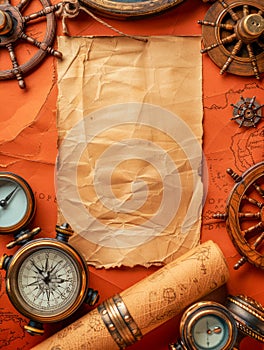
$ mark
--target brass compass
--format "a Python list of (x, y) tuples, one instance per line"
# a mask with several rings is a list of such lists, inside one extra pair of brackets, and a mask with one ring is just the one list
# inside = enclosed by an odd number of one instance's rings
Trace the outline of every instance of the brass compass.
[(20, 176), (16, 174), (9, 172), (0, 172), (0, 234), (15, 233), (25, 228), (31, 221), (34, 215), (36, 207), (33, 191), (27, 181)]
[(87, 266), (85, 261), (76, 249), (68, 243), (68, 239), (74, 233), (66, 223), (60, 226), (56, 226), (56, 239), (45, 238), (41, 238), (30, 241), (30, 238), (40, 231), (39, 229), (33, 230), (30, 234), (19, 237), (13, 242), (6, 247), (11, 248), (17, 245), (23, 245), (13, 256), (3, 255), (0, 264), (0, 268), (6, 270), (6, 289), (9, 299), (17, 310), (26, 317), (30, 319), (29, 324), (25, 326), (26, 331), (33, 335), (44, 334), (43, 323), (47, 323), (58, 322), (72, 315), (81, 305), (84, 301), (92, 307), (98, 300), (98, 292), (88, 287), (89, 281), (89, 275)]
[(174, 344), (169, 344), (169, 350), (231, 350), (235, 350), (239, 349), (241, 341), (248, 336), (253, 338), (263, 343), (264, 341), (264, 311), (263, 306), (254, 299), (250, 297), (242, 295), (233, 296), (228, 295), (225, 305), (212, 301), (200, 301), (188, 307), (184, 312), (181, 318), (180, 325), (180, 340)]
[(237, 335), (237, 330), (235, 320), (227, 308), (220, 304), (212, 301), (203, 301), (194, 304), (187, 309), (182, 316), (180, 324), (180, 331), (181, 339), (178, 343), (169, 345), (171, 350), (202, 350), (206, 349), (211, 350), (228, 350), (232, 349), (236, 341)]

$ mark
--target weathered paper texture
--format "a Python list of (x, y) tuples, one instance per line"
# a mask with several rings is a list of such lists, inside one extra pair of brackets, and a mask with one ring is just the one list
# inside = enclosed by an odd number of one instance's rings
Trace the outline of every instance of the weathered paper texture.
[(58, 46), (64, 54), (64, 60), (58, 63), (58, 115), (59, 153), (56, 179), (58, 204), (61, 213), (77, 234), (71, 239), (71, 243), (81, 250), (89, 263), (97, 267), (133, 266), (138, 264), (146, 266), (163, 264), (181, 255), (200, 242), (200, 216), (202, 204), (203, 190), (200, 174), (202, 154), (201, 142), (202, 136), (202, 103), (200, 38), (167, 37), (149, 37), (146, 42), (123, 37), (77, 38), (59, 37)]

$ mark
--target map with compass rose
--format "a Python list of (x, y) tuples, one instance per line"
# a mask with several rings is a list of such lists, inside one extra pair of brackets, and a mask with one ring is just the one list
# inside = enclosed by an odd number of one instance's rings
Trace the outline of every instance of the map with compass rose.
[[(261, 106), (264, 101), (264, 91), (262, 84), (254, 83), (249, 83), (236, 90), (229, 90), (217, 97), (218, 103), (215, 103), (215, 95), (213, 104), (209, 95), (205, 99), (205, 119), (217, 122), (218, 126), (213, 134), (206, 133), (206, 141), (204, 145), (204, 150), (207, 160), (207, 169), (209, 186), (208, 197), (204, 208), (203, 217), (204, 227), (206, 231), (211, 231), (221, 227), (225, 227), (225, 223), (215, 223), (212, 219), (212, 215), (217, 212), (225, 212), (226, 203), (229, 193), (233, 186), (233, 183), (226, 171), (226, 169), (230, 168), (240, 175), (253, 165), (264, 160), (264, 149), (263, 145), (264, 139), (264, 121), (263, 117), (254, 127), (239, 126), (233, 119), (233, 106), (241, 99), (241, 95), (250, 99), (255, 96)], [(261, 113), (264, 114), (262, 107)], [(214, 148), (211, 147), (214, 143)]]

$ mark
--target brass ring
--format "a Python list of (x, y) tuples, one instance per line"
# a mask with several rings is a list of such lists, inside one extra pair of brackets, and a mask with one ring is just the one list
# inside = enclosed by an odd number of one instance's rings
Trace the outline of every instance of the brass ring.
[(116, 326), (117, 329), (127, 346), (131, 345), (135, 343), (135, 340), (132, 333), (130, 331), (119, 312), (119, 311), (114, 302), (113, 299), (109, 299), (105, 301), (105, 306), (113, 322)]
[(133, 344), (142, 338), (142, 334), (139, 328), (127, 309), (125, 304), (122, 299), (120, 295), (117, 295), (112, 298), (108, 299), (98, 306), (98, 310), (102, 318), (102, 319), (110, 334), (117, 344), (120, 349), (124, 349), (128, 346)]
[(120, 314), (130, 331), (133, 335), (136, 341), (140, 340), (142, 338), (142, 334), (138, 326), (132, 317), (127, 308), (120, 295), (119, 296), (118, 294), (114, 296), (113, 299), (118, 309)]
[(109, 314), (105, 307), (104, 303), (103, 303), (97, 307), (97, 309), (103, 321), (111, 336), (116, 343), (119, 347), (121, 349), (125, 349), (126, 347), (126, 345), (123, 339), (117, 329), (115, 325), (116, 324), (113, 324)]

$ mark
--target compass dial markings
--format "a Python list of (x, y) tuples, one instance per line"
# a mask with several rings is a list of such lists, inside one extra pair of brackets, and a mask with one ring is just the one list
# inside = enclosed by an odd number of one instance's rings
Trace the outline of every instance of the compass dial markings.
[(42, 312), (49, 312), (67, 309), (71, 303), (73, 303), (78, 293), (79, 288), (77, 268), (73, 260), (71, 259), (65, 254), (56, 250), (46, 248), (35, 252), (29, 257), (22, 262), (18, 275), (18, 285), (19, 291), (26, 304), (35, 309), (41, 309)]

